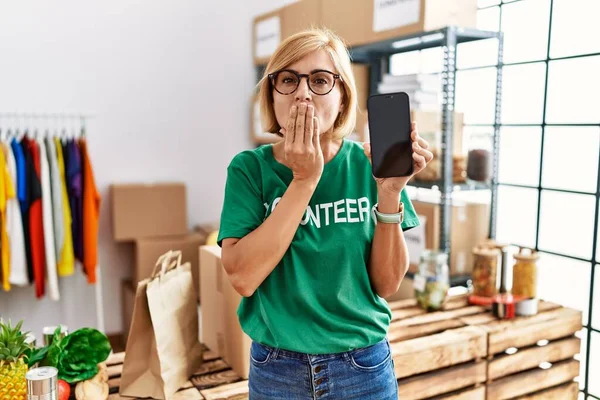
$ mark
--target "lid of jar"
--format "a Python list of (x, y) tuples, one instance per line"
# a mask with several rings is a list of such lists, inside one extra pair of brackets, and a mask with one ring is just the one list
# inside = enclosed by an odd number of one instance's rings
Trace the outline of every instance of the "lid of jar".
[(474, 255), (481, 256), (492, 257), (496, 257), (501, 254), (500, 253), (500, 249), (483, 246), (475, 246), (472, 251)]
[(538, 252), (532, 249), (524, 247), (521, 247), (518, 253), (516, 253), (512, 256), (517, 260), (522, 261), (537, 261), (540, 257)]
[(443, 263), (447, 262), (448, 258), (448, 254), (444, 252), (433, 250), (432, 250), (427, 249), (423, 250), (420, 257), (421, 261), (427, 261), (429, 262), (434, 261), (438, 263)]
[(506, 247), (511, 246), (507, 243), (497, 242), (496, 240), (492, 239), (487, 239), (482, 242), (480, 246), (495, 249), (502, 249)]

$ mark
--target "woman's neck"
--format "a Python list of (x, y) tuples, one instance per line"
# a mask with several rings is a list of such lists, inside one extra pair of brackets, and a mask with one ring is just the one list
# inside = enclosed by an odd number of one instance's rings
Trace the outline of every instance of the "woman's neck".
[(342, 139), (335, 140), (328, 138), (321, 138), (321, 147), (323, 154), (325, 164), (331, 161), (338, 153), (341, 148), (342, 144)]

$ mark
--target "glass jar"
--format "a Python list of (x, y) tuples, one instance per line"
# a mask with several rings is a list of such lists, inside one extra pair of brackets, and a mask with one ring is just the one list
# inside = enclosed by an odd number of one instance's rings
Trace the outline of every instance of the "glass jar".
[(498, 293), (498, 287), (497, 282), (498, 278), (500, 254), (500, 250), (483, 245), (474, 248), (472, 252), (473, 254), (473, 270), (472, 274), (473, 288), (473, 295), (480, 296), (492, 297)]
[(537, 262), (539, 258), (539, 254), (534, 250), (522, 247), (521, 247), (519, 252), (513, 256), (516, 261), (513, 267), (513, 280), (511, 293), (516, 296), (523, 296), (527, 298), (535, 298), (537, 294)]
[(469, 149), (467, 159), (467, 178), (473, 181), (489, 183), (492, 175), (493, 133), (487, 132), (475, 132), (470, 135), (468, 146)]
[(419, 267), (417, 272), (414, 277), (414, 283), (415, 294), (418, 304), (423, 308), (429, 311), (441, 309), (445, 302), (450, 285), (449, 278), (448, 255), (442, 252), (430, 250), (424, 250), (421, 254)]

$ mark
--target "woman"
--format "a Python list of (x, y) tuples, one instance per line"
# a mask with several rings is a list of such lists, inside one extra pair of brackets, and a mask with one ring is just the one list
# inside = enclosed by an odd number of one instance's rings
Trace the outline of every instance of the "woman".
[[(409, 265), (407, 249), (402, 231), (418, 225), (418, 219), (404, 188), (411, 177), (373, 179), (370, 163), (370, 147), (344, 139), (353, 129), (356, 117), (356, 90), (348, 52), (339, 38), (324, 30), (309, 30), (286, 39), (275, 52), (260, 83), (260, 101), (264, 126), (283, 137), (280, 142), (239, 153), (229, 165), (218, 243), (222, 248), (223, 265), (234, 288), (243, 296), (238, 312), (241, 327), (252, 338), (249, 380), (250, 399), (397, 399), (397, 384), (389, 344), (386, 338), (391, 312), (384, 298), (396, 292)], [(414, 173), (420, 172), (433, 157), (426, 141), (419, 137), (413, 125)]]

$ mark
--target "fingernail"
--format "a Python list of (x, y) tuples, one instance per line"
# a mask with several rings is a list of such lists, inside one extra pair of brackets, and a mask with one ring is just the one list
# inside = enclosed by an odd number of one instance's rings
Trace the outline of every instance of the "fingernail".
[(298, 107), (294, 106), (292, 108), (292, 112), (296, 112), (297, 108)]

